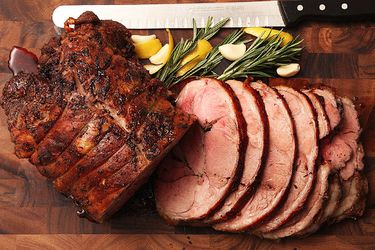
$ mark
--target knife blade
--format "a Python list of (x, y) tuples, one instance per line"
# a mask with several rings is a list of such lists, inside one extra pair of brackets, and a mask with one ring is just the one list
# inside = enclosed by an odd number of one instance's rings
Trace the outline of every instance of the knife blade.
[(85, 11), (93, 11), (101, 19), (111, 19), (119, 22), (131, 29), (150, 29), (173, 28), (192, 28), (192, 18), (196, 20), (198, 28), (204, 27), (208, 17), (212, 16), (214, 23), (228, 17), (232, 18), (228, 22), (225, 27), (264, 26), (285, 26), (277, 1), (263, 1), (261, 2), (245, 2), (211, 3), (164, 4), (117, 5), (63, 5), (56, 8), (53, 13), (52, 18), (55, 25), (62, 28), (66, 19), (70, 17), (76, 18)]
[(213, 22), (215, 23), (225, 18), (229, 17), (230, 19), (224, 27), (232, 28), (241, 27), (269, 26), (278, 27), (290, 26), (306, 19), (313, 18), (321, 20), (327, 18), (332, 21), (366, 19), (375, 20), (375, 8), (372, 8), (372, 0), (322, 0), (318, 1), (314, 0), (285, 0), (283, 1), (266, 1), (244, 2), (208, 3), (163, 4), (116, 5), (63, 5), (56, 8), (53, 13), (52, 20), (56, 26), (63, 28), (65, 20), (71, 17), (76, 18), (85, 11), (93, 11), (101, 19), (111, 19), (119, 22), (131, 29), (150, 29), (173, 28), (192, 28), (192, 18), (196, 20), (198, 28), (204, 27), (207, 19), (209, 16), (213, 17)]

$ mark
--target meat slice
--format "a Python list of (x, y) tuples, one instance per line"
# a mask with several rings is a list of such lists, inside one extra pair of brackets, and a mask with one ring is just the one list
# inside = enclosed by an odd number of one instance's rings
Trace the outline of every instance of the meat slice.
[(323, 164), (318, 168), (316, 182), (310, 196), (309, 197), (306, 202), (304, 209), (302, 210), (289, 221), (285, 224), (279, 228), (273, 231), (263, 234), (262, 233), (262, 237), (270, 239), (277, 239), (286, 237), (291, 236), (295, 236), (299, 235), (316, 220), (320, 213), (323, 207), (324, 203), (327, 198), (327, 194), (329, 185), (329, 175), (332, 168), (327, 164)]
[(324, 207), (323, 213), (321, 219), (316, 223), (320, 224), (319, 223), (321, 224), (327, 221), (334, 213), (339, 207), (340, 202), (342, 198), (342, 187), (339, 175), (337, 173), (333, 174), (331, 179), (329, 183), (330, 183), (329, 192), (328, 191), (329, 197)]
[(341, 178), (348, 180), (353, 175), (355, 170), (362, 170), (364, 165), (362, 160), (364, 156), (363, 147), (358, 142), (361, 131), (361, 129), (358, 118), (358, 114), (352, 101), (347, 98), (342, 98), (343, 108), (343, 120), (339, 132), (329, 141), (327, 140), (322, 146), (322, 155), (324, 160), (330, 162), (335, 169), (340, 169)]
[(64, 151), (78, 134), (85, 125), (89, 122), (93, 115), (93, 111), (89, 108), (86, 102), (86, 98), (84, 96), (77, 94), (73, 94), (70, 99), (64, 111), (52, 128), (46, 136), (40, 143), (31, 157), (30, 162), (36, 166), (41, 165), (47, 165), (55, 161), (58, 156)]
[(332, 132), (340, 123), (341, 122), (343, 113), (341, 100), (335, 96), (331, 90), (327, 88), (323, 88), (321, 89), (312, 89), (311, 92), (321, 97), (324, 103), (324, 107), (326, 111), (329, 121)]
[(287, 221), (303, 207), (313, 187), (313, 183), (316, 174), (315, 165), (318, 154), (318, 136), (319, 138), (318, 124), (313, 106), (306, 95), (289, 87), (283, 86), (278, 86), (276, 88), (286, 101), (291, 111), (296, 129), (297, 145), (297, 158), (294, 173), (291, 182), (291, 187), (286, 199), (274, 215), (266, 222), (253, 231), (258, 234), (269, 232), (278, 228)]
[(268, 121), (263, 102), (258, 93), (251, 87), (247, 84), (239, 81), (231, 80), (227, 82), (233, 90), (239, 100), (245, 120), (247, 124), (247, 131), (249, 142), (247, 147), (243, 174), (237, 189), (232, 192), (226, 199), (222, 207), (211, 216), (205, 220), (205, 223), (216, 223), (225, 220), (229, 217), (233, 217), (238, 210), (242, 208), (249, 196), (254, 190), (256, 186), (255, 185), (259, 179), (260, 172), (264, 165), (268, 148)]
[(155, 183), (155, 189), (156, 207), (161, 216), (170, 223), (175, 224), (194, 221), (203, 219), (220, 206), (227, 196), (233, 189), (242, 173), (247, 143), (246, 125), (239, 102), (231, 88), (226, 84), (218, 80), (207, 78), (189, 81), (180, 93), (177, 99), (177, 106), (187, 113), (194, 114), (198, 119), (198, 123), (191, 128), (170, 155), (163, 160), (157, 172)]
[(340, 179), (339, 175), (336, 173), (332, 174), (331, 175), (329, 181), (329, 186), (327, 195), (328, 197), (324, 204), (322, 209), (320, 213), (310, 226), (307, 227), (303, 230), (298, 233), (298, 235), (301, 235), (306, 236), (313, 233), (319, 229), (322, 225), (323, 224), (327, 222), (339, 207), (340, 202), (342, 197), (342, 191)]
[(296, 143), (295, 130), (290, 111), (283, 97), (274, 89), (261, 82), (254, 82), (249, 85), (257, 90), (263, 100), (269, 123), (269, 151), (260, 183), (255, 192), (249, 199), (243, 208), (237, 213), (235, 217), (213, 226), (214, 229), (222, 231), (235, 232), (248, 230), (249, 228), (254, 227), (269, 216), (279, 205), (288, 193), (290, 183), (292, 176), (296, 153)]
[(346, 218), (356, 218), (362, 216), (366, 205), (366, 199), (368, 192), (368, 183), (367, 179), (365, 175), (359, 171), (354, 171), (354, 172), (350, 179), (342, 181), (342, 187), (343, 197), (338, 207), (332, 215), (331, 214), (330, 222), (338, 222)]
[(304, 90), (303, 93), (307, 95), (307, 96), (311, 102), (316, 112), (319, 129), (319, 139), (321, 139), (327, 136), (331, 131), (329, 120), (328, 116), (324, 107), (324, 103), (319, 96), (315, 94), (310, 90)]

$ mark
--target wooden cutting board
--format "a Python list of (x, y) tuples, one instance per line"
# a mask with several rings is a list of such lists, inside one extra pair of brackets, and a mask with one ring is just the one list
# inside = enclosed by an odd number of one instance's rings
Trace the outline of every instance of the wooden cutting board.
[[(76, 216), (74, 204), (53, 190), (52, 186), (25, 160), (20, 160), (15, 157), (7, 128), (4, 112), (0, 110), (0, 249), (46, 248), (101, 249), (106, 247), (124, 249), (155, 249), (242, 248), (278, 248), (285, 249), (325, 248), (329, 249), (340, 248), (358, 249), (362, 248), (375, 249), (375, 199), (374, 195), (375, 179), (375, 23), (352, 23), (340, 24), (311, 22), (302, 24), (297, 28), (287, 30), (295, 34), (300, 34), (305, 48), (301, 61), (302, 70), (297, 79), (286, 80), (270, 79), (271, 84), (288, 84), (299, 87), (324, 84), (330, 86), (340, 95), (355, 98), (360, 112), (360, 120), (364, 130), (362, 135), (366, 152), (366, 170), (370, 186), (366, 214), (357, 221), (348, 220), (332, 226), (323, 228), (315, 234), (305, 239), (289, 239), (278, 242), (263, 240), (243, 234), (222, 234), (208, 228), (174, 227), (166, 225), (155, 211), (152, 198), (150, 185), (146, 185), (126, 206), (109, 221), (103, 224), (95, 224)], [(11, 76), (7, 67), (8, 52), (13, 45), (23, 46), (39, 54), (39, 49), (55, 32), (51, 19), (52, 9), (61, 4), (77, 4), (85, 2), (80, 0), (58, 1), (27, 0), (21, 1), (1, 0), (0, 12), (0, 90)], [(138, 1), (97, 0), (89, 2), (98, 4), (143, 3), (157, 2), (148, 0)], [(172, 30), (176, 41), (181, 37), (190, 37), (191, 31)], [(149, 31), (157, 34), (163, 41), (168, 41), (164, 31)], [(214, 43), (229, 33), (225, 30)], [(135, 34), (146, 34), (148, 31), (135, 31)], [(169, 0), (168, 2), (189, 2)]]

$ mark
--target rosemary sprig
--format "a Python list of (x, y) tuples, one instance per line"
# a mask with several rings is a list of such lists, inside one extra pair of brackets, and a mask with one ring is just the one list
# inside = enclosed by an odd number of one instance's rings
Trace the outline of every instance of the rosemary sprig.
[(228, 22), (229, 18), (224, 19), (213, 25), (213, 18), (209, 17), (206, 24), (205, 28), (197, 29), (197, 25), (195, 20), (193, 18), (193, 35), (192, 39), (185, 40), (183, 39), (177, 44), (172, 52), (172, 54), (166, 65), (157, 73), (156, 77), (163, 81), (168, 88), (176, 79), (176, 72), (184, 65), (180, 65), (180, 63), (184, 57), (190, 52), (195, 49), (196, 45), (197, 45), (197, 41), (203, 39), (208, 40), (214, 36), (224, 25)]
[(246, 51), (242, 57), (230, 64), (217, 79), (224, 80), (239, 78), (244, 78), (250, 75), (254, 77), (271, 77), (275, 75), (277, 67), (286, 64), (298, 61), (302, 49), (300, 45), (302, 41), (297, 37), (282, 47), (280, 47), (282, 40), (278, 34), (269, 40), (260, 38), (257, 38)]

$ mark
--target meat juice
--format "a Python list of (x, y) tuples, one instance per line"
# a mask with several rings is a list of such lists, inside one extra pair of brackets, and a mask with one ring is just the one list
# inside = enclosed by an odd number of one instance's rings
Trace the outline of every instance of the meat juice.
[(33, 53), (24, 48), (16, 46), (14, 46), (11, 51), (9, 56), (8, 67), (13, 73), (15, 75), (22, 71), (26, 73), (37, 73), (38, 71), (38, 60), (37, 56)]

